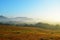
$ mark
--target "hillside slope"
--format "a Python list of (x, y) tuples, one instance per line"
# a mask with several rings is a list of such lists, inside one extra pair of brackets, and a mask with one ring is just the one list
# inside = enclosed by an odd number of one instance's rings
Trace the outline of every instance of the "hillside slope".
[(28, 27), (21, 27), (17, 26), (19, 27), (15, 26), (4, 25), (0, 25), (0, 40), (60, 40), (60, 34), (52, 33), (51, 32), (51, 31), (47, 30), (39, 29), (41, 28)]

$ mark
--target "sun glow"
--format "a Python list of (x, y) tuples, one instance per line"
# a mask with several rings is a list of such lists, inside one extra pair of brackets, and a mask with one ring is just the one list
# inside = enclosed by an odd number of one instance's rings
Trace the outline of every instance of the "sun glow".
[[(60, 8), (59, 7), (58, 8), (57, 7), (54, 7), (55, 8), (49, 9), (50, 11), (48, 11), (48, 13), (47, 12), (48, 16), (47, 16), (47, 20), (51, 22), (56, 22), (56, 23), (59, 23), (60, 22), (60, 11), (59, 12)], [(49, 14), (48, 13), (49, 13)]]
[(55, 13), (50, 13), (47, 17), (42, 19), (41, 21), (44, 22), (52, 24), (60, 24), (60, 12), (55, 11)]

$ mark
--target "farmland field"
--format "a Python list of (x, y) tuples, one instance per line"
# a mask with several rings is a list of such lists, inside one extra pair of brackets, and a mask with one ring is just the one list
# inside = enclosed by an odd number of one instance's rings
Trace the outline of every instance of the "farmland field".
[(60, 34), (56, 33), (52, 33), (52, 32), (48, 30), (44, 30), (39, 28), (31, 27), (21, 27), (17, 26), (19, 27), (15, 26), (5, 25), (0, 25), (0, 40), (60, 40)]

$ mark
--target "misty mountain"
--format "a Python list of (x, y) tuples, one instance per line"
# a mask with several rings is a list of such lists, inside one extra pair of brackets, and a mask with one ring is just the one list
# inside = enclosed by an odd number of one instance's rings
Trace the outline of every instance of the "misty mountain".
[(9, 18), (8, 18), (4, 16), (0, 16), (0, 22), (7, 22)]
[(8, 17), (0, 16), (0, 19), (6, 19)]
[(34, 19), (25, 17), (20, 17), (12, 18), (8, 18), (4, 16), (0, 16), (0, 22), (7, 23), (12, 23), (16, 24), (23, 23), (34, 23), (35, 22)]

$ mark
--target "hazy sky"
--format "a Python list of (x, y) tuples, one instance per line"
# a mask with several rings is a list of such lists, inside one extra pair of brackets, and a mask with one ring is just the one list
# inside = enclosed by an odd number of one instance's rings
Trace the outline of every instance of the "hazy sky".
[(0, 15), (3, 15), (9, 17), (25, 17), (38, 18), (46, 20), (54, 20), (52, 21), (56, 20), (54, 21), (60, 21), (60, 0), (0, 0)]

